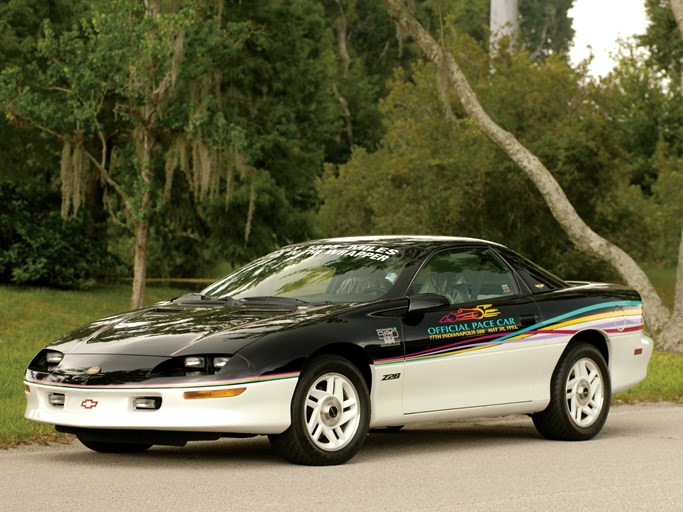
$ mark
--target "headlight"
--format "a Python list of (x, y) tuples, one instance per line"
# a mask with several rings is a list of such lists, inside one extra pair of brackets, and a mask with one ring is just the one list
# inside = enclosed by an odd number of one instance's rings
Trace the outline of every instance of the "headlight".
[(47, 363), (50, 364), (59, 364), (62, 360), (64, 356), (64, 354), (60, 352), (54, 351), (47, 351), (45, 354), (45, 358)]
[(159, 364), (150, 371), (150, 376), (159, 377), (163, 376), (170, 377), (180, 376), (189, 377), (193, 377), (205, 375), (214, 375), (221, 371), (228, 363), (232, 356), (225, 354), (200, 354), (174, 357)]
[(225, 356), (188, 356), (184, 358), (184, 365), (186, 368), (197, 369), (205, 368), (207, 360), (210, 364), (210, 367), (216, 369), (223, 368), (227, 364), (231, 357)]
[(205, 358), (202, 356), (189, 356), (185, 358), (184, 363), (187, 368), (205, 368)]
[(216, 368), (222, 368), (229, 362), (230, 358), (231, 357), (221, 356), (217, 356), (213, 358), (213, 367)]

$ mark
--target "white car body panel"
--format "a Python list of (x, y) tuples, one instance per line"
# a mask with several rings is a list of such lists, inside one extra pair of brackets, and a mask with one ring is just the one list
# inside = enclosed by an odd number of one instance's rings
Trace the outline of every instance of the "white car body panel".
[[(202, 388), (141, 388), (121, 387), (103, 388), (69, 387), (25, 382), (31, 391), (26, 393), (27, 404), (25, 418), (35, 421), (73, 427), (170, 430), (187, 431), (256, 434), (282, 433), (291, 423), (290, 405), (298, 378), (288, 378), (279, 380), (232, 386), (248, 388), (241, 395), (227, 398), (185, 399), (182, 394), (187, 391), (197, 391)], [(136, 410), (132, 403), (136, 397), (162, 397), (162, 407), (158, 410)], [(64, 393), (66, 402), (62, 408), (48, 403), (49, 393)], [(223, 388), (210, 387), (205, 389), (231, 389), (227, 386)], [(93, 402), (97, 402), (96, 406), (87, 409)]]

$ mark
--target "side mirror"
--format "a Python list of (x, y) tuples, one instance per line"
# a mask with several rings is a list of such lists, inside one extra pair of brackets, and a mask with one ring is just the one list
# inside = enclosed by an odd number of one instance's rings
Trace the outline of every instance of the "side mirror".
[(441, 308), (451, 305), (449, 299), (442, 295), (438, 294), (420, 294), (418, 295), (414, 295), (407, 297), (409, 301), (408, 309), (408, 313), (415, 313), (424, 312)]

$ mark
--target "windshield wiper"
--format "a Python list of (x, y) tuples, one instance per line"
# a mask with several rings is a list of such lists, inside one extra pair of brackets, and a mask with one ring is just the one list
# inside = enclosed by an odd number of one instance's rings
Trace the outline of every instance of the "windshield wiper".
[(247, 303), (251, 304), (255, 303), (262, 304), (268, 304), (288, 306), (308, 305), (311, 303), (294, 297), (274, 296), (251, 296), (238, 299), (240, 303)]
[(212, 297), (195, 293), (190, 293), (172, 299), (171, 302), (183, 305), (228, 305), (232, 306), (240, 304), (237, 301), (228, 296), (218, 297)]

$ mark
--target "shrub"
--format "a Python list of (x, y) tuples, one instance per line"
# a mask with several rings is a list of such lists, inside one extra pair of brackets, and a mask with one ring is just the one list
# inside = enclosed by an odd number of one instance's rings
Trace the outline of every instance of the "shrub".
[(37, 285), (66, 288), (86, 288), (92, 285), (95, 277), (102, 275), (105, 270), (110, 271), (117, 261), (106, 250), (106, 240), (88, 236), (88, 223), (84, 212), (69, 221), (62, 220), (59, 214), (60, 195), (53, 193), (38, 193), (23, 191), (10, 184), (0, 184), (0, 282), (27, 285)]

